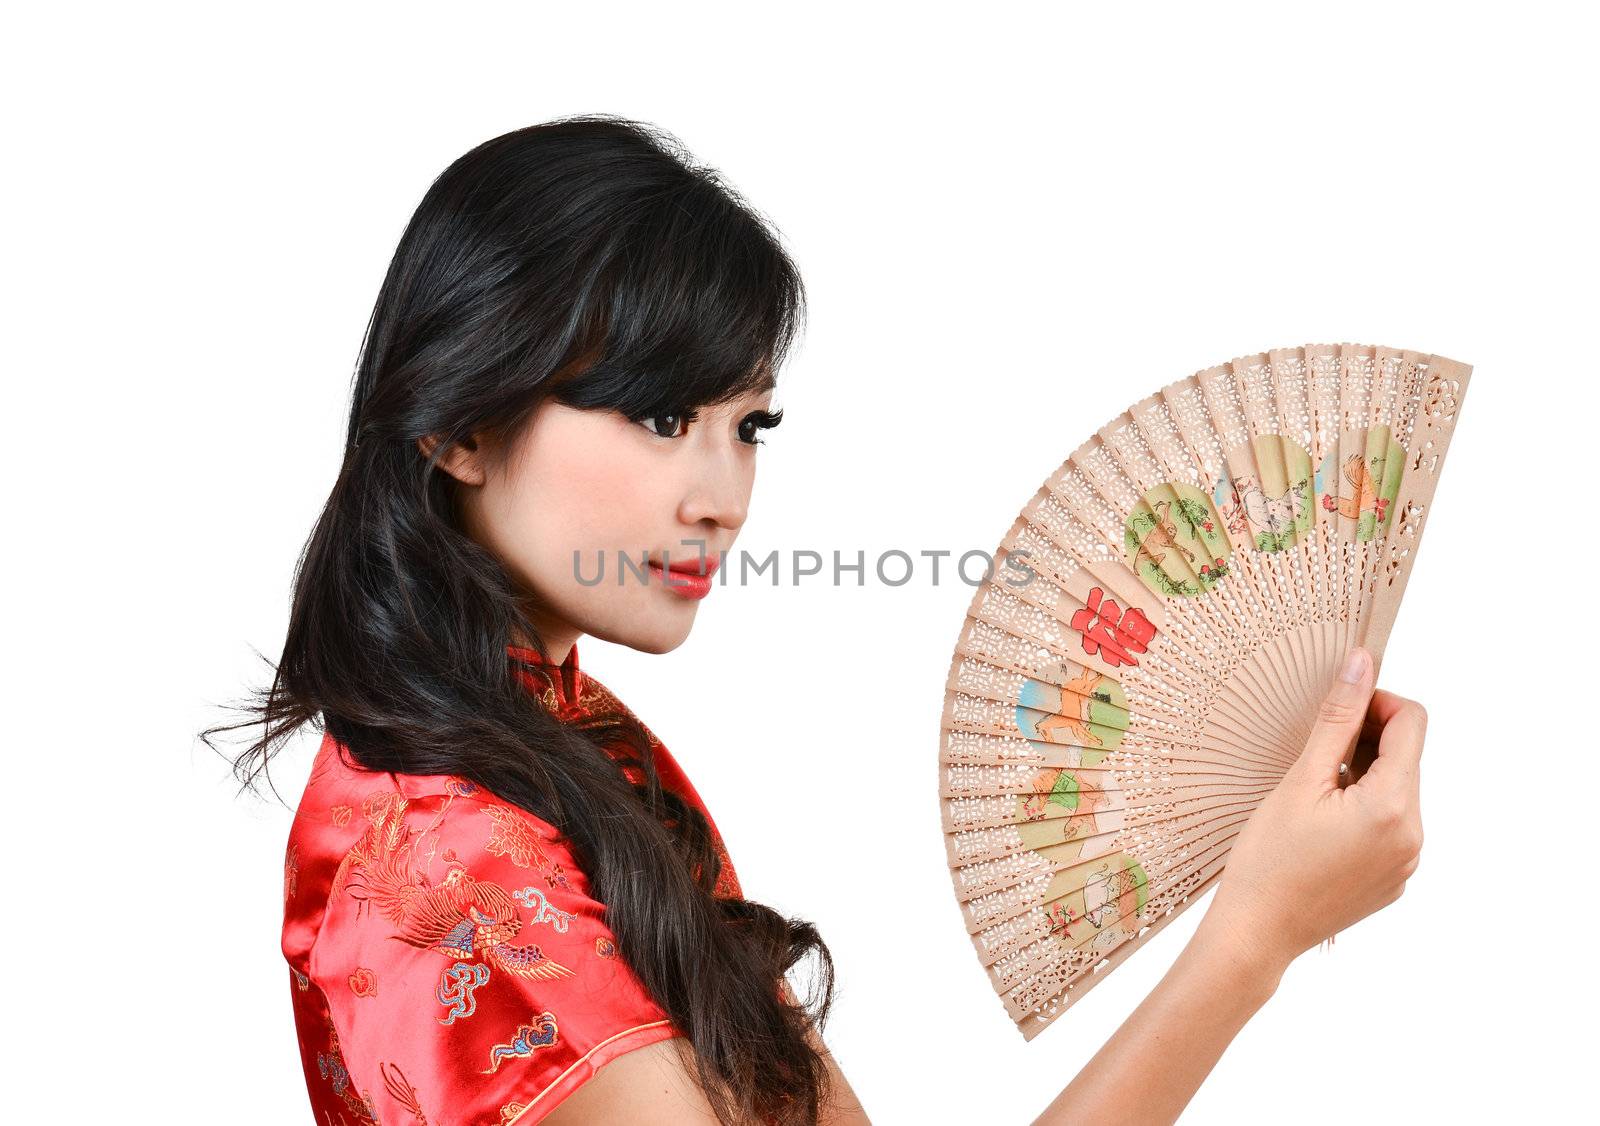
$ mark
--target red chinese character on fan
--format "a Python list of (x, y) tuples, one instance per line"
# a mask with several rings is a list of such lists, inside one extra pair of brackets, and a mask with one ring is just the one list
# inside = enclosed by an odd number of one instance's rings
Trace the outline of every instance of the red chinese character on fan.
[(1125, 613), (1113, 600), (1105, 599), (1102, 588), (1094, 587), (1088, 594), (1086, 607), (1075, 612), (1070, 620), (1070, 626), (1082, 634), (1082, 647), (1091, 657), (1096, 655), (1113, 667), (1139, 664), (1133, 653), (1145, 653), (1156, 632), (1155, 627), (1138, 608), (1128, 608)]

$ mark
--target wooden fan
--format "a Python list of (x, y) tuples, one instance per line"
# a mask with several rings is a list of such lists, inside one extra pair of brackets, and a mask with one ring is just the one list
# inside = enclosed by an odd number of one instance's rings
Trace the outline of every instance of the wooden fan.
[(1206, 890), (1223, 869), (1234, 835), (1300, 752), (1337, 667), (1350, 646), (1365, 645), (1379, 662), (1412, 565), (1471, 368), (1441, 356), (1341, 343), (1279, 349), (1206, 369), (1137, 403), (1082, 444), (1030, 499), (1000, 544), (989, 579), (974, 592), (949, 671), (941, 728), (941, 805), (954, 886), (973, 945), (1012, 1018), (1029, 1040)]

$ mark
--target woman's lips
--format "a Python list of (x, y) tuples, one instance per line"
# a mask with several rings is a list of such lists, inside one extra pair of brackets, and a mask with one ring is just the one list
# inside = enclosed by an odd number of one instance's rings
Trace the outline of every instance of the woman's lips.
[(674, 562), (666, 572), (655, 559), (648, 562), (648, 569), (652, 582), (659, 582), (665, 589), (678, 596), (694, 600), (702, 599), (708, 595), (712, 587), (711, 577), (720, 562), (719, 558), (707, 556), (704, 560), (698, 559), (685, 562)]

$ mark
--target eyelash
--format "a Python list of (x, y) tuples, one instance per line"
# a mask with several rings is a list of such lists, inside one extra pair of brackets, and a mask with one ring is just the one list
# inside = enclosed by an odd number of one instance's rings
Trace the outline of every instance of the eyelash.
[[(658, 418), (681, 418), (684, 425), (683, 433), (687, 433), (687, 427), (699, 417), (698, 410), (686, 410), (680, 413), (669, 413), (658, 416), (644, 416), (635, 420), (657, 437), (671, 440), (682, 436), (682, 433), (670, 435), (659, 434), (651, 424)], [(783, 410), (773, 411), (755, 411), (745, 417), (740, 424), (741, 430), (747, 423), (759, 430), (775, 428), (782, 420)], [(747, 441), (740, 439), (745, 444), (754, 446), (766, 443), (763, 438), (755, 437)]]
[[(781, 409), (775, 412), (757, 411), (749, 415), (741, 422), (741, 427), (746, 423), (753, 424), (757, 431), (776, 427), (782, 420), (783, 413)], [(755, 445), (765, 444), (764, 438), (754, 437), (746, 444)]]

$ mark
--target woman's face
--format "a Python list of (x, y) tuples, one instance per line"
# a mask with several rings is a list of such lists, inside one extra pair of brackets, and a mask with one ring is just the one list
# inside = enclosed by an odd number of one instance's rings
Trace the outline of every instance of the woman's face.
[(729, 549), (746, 517), (755, 474), (759, 418), (771, 408), (770, 388), (685, 416), (662, 416), (637, 423), (612, 410), (582, 410), (544, 399), (498, 466), (473, 451), (455, 449), (440, 464), (463, 484), (462, 507), (470, 535), (496, 555), (530, 598), (530, 615), (554, 658), (561, 659), (577, 636), (587, 634), (654, 654), (669, 651), (683, 642), (691, 628), (700, 599), (687, 594), (718, 590), (715, 576), (691, 586), (646, 562), (701, 572), (703, 551), (706, 572), (716, 567), (718, 554)]

